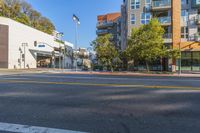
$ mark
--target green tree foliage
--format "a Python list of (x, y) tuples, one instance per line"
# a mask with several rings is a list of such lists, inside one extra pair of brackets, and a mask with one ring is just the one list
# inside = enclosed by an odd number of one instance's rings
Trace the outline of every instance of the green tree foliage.
[(19, 22), (30, 26), (46, 33), (51, 34), (52, 34), (55, 29), (55, 27), (51, 21), (45, 17), (44, 17), (38, 12), (32, 8), (30, 4), (29, 4), (24, 0), (0, 0), (0, 16), (8, 17), (15, 20)]
[(109, 34), (106, 35), (97, 37), (96, 39), (93, 43), (94, 48), (97, 53), (97, 58), (103, 66), (107, 66), (107, 68), (110, 68), (112, 72), (114, 71), (115, 67), (116, 67), (118, 62), (120, 62), (119, 55), (119, 54), (114, 45), (112, 41), (111, 40), (112, 36)]
[(181, 51), (178, 49), (168, 49), (170, 50), (166, 50), (165, 57), (167, 57), (171, 59), (175, 60), (179, 58), (180, 58), (181, 54)]
[(168, 49), (165, 47), (163, 38), (164, 30), (157, 19), (153, 19), (148, 23), (150, 24), (142, 25), (142, 26), (138, 28), (132, 29), (131, 37), (128, 40), (128, 45), (126, 51), (125, 49), (125, 54), (128, 60), (142, 60), (146, 62), (146, 66), (148, 71), (149, 71), (149, 63), (156, 60), (160, 58), (162, 59), (164, 57), (173, 58), (177, 58), (178, 56), (179, 50), (173, 49)]
[(3, 4), (3, 0), (0, 0), (0, 16), (2, 16)]
[(15, 20), (26, 25), (29, 25), (30, 27), (30, 20), (29, 19), (25, 14), (21, 13), (20, 14), (19, 16), (15, 18)]

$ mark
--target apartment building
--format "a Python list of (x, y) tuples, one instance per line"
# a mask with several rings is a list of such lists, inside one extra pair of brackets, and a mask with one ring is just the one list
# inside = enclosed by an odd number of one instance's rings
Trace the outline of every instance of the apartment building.
[(97, 27), (96, 25), (97, 30), (96, 32), (97, 36), (101, 36), (106, 34), (110, 34), (114, 37), (112, 39), (116, 47), (116, 48), (120, 50), (121, 48), (121, 20), (120, 22), (121, 16), (120, 18), (121, 14), (119, 13), (108, 13), (110, 14), (101, 15), (100, 14), (97, 18), (98, 23), (97, 21)]
[[(122, 40), (126, 39), (130, 36), (132, 27), (138, 27), (149, 22), (151, 18), (157, 18), (165, 30), (164, 39), (165, 45), (169, 48), (176, 48), (182, 50), (182, 57), (180, 61), (165, 60), (166, 70), (170, 70), (175, 71), (180, 69), (184, 71), (200, 71), (200, 14), (200, 0), (124, 0), (122, 7), (122, 16), (124, 23), (125, 28), (122, 32)], [(123, 41), (122, 47), (126, 48), (126, 41)], [(177, 67), (181, 65), (181, 68)], [(127, 29), (127, 33), (125, 32)]]
[(54, 67), (61, 68), (72, 68), (73, 63), (72, 58), (73, 52), (72, 50), (73, 44), (59, 40), (56, 36), (50, 35), (33, 28), (8, 18), (2, 17), (0, 17), (0, 68), (15, 69), (22, 69), (43, 67), (50, 68), (56, 68)]

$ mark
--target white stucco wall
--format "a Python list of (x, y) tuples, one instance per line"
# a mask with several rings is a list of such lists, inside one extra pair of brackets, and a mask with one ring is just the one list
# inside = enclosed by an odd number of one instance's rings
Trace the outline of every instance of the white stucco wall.
[[(30, 50), (38, 50), (42, 51), (51, 52), (53, 51), (53, 47), (55, 47), (59, 48), (59, 46), (60, 44), (54, 41), (54, 37), (52, 36), (35, 29), (7, 18), (1, 17), (0, 18), (0, 24), (8, 25), (9, 27), (9, 53), (9, 57), (8, 63), (9, 69), (18, 68), (19, 70), (20, 66), (20, 63), (18, 63), (18, 59), (20, 59), (20, 47), (22, 50), (22, 52), (24, 52), (24, 48), (22, 47), (22, 43), (27, 43), (28, 45), (26, 48), (26, 57), (25, 55), (26, 61), (26, 67), (28, 64), (30, 68), (36, 68), (36, 56), (31, 53)], [(34, 41), (40, 42), (44, 42), (42, 44), (46, 46), (44, 47), (42, 47), (34, 46)], [(21, 63), (22, 67), (23, 69), (24, 67), (24, 62)]]

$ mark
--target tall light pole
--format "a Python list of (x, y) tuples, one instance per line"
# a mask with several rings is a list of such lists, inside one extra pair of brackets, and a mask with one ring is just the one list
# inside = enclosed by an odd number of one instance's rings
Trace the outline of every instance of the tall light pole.
[[(62, 65), (61, 64), (61, 53), (62, 51), (61, 46), (61, 42), (59, 42), (59, 46), (60, 44), (59, 49), (59, 68), (60, 70)], [(59, 41), (62, 41), (62, 37), (64, 36), (64, 33), (60, 32), (61, 33), (57, 33), (57, 37), (61, 40)], [(63, 57), (63, 59), (64, 59), (64, 58)], [(63, 64), (63, 63), (62, 62), (62, 64)]]
[(24, 48), (24, 58), (23, 56), (24, 60), (24, 70), (26, 67), (26, 47), (28, 47), (28, 43), (22, 43), (22, 47)]
[[(77, 47), (78, 43), (78, 25), (80, 25), (80, 20), (74, 13), (73, 18), (74, 23), (75, 21), (75, 50), (77, 53), (75, 53), (75, 54), (79, 53), (77, 52), (78, 50), (78, 45)], [(75, 55), (75, 68), (77, 72), (77, 55)]]

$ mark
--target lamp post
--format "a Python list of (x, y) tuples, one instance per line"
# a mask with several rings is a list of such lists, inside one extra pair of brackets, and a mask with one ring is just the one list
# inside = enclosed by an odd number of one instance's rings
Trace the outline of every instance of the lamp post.
[(78, 51), (78, 45), (77, 47), (78, 43), (78, 25), (80, 25), (80, 21), (78, 17), (75, 15), (73, 15), (73, 20), (75, 23), (75, 48), (76, 54), (75, 52), (76, 56), (75, 54), (75, 69), (77, 72), (77, 53), (76, 55), (77, 52), (78, 54), (77, 49)]
[[(61, 64), (61, 53), (62, 51), (61, 46), (61, 42), (60, 41), (62, 41), (62, 37), (64, 36), (64, 33), (60, 32), (61, 33), (57, 33), (57, 37), (60, 39), (59, 43), (60, 47), (59, 45), (59, 68), (60, 70), (62, 65)], [(63, 60), (65, 63), (64, 59), (65, 60), (63, 56)], [(63, 64), (63, 63), (62, 62), (62, 64)]]
[(26, 67), (26, 47), (28, 47), (28, 43), (22, 43), (22, 47), (24, 48), (24, 58), (23, 56), (24, 60), (24, 70)]

